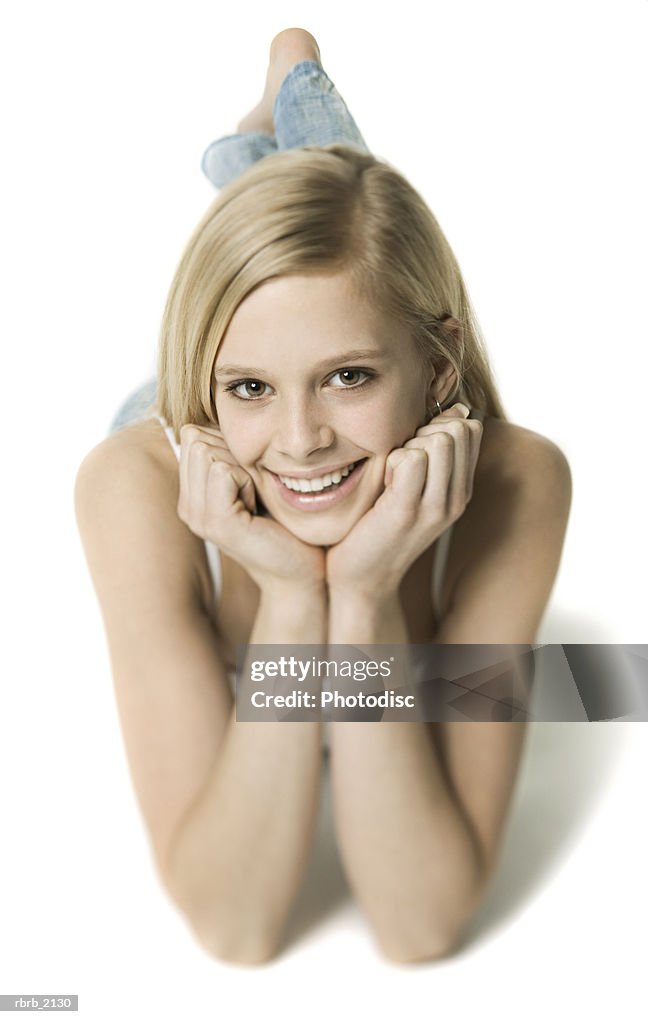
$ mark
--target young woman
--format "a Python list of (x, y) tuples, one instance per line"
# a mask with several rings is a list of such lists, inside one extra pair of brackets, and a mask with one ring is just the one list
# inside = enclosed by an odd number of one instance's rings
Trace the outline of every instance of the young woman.
[[(104, 620), (130, 769), (161, 879), (202, 945), (216, 957), (245, 964), (266, 961), (277, 953), (304, 871), (313, 835), (322, 770), (322, 725), (318, 722), (237, 722), (231, 686), (238, 644), (533, 644), (557, 573), (570, 505), (570, 471), (563, 453), (549, 439), (507, 421), (454, 255), (427, 205), (396, 169), (372, 156), (322, 64), (315, 39), (303, 30), (290, 28), (273, 39), (264, 98), (233, 135), (217, 141), (205, 153), (203, 169), (221, 191), (194, 232), (176, 272), (164, 314), (157, 381), (126, 402), (107, 437), (86, 456), (78, 472), (75, 495), (79, 528)], [(434, 959), (455, 949), (493, 874), (526, 730), (522, 722), (329, 722), (327, 744), (337, 837), (348, 880), (383, 955), (398, 962)]]

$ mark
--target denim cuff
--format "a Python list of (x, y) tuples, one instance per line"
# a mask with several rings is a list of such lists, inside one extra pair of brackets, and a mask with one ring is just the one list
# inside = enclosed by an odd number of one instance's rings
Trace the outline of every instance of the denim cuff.
[(274, 135), (261, 132), (236, 133), (217, 139), (205, 150), (201, 162), (201, 170), (218, 190), (265, 156), (280, 150), (341, 143), (354, 146), (367, 153), (369, 149), (346, 105), (332, 81), (319, 63), (312, 60), (304, 60), (294, 65), (283, 79), (273, 105)]
[(273, 106), (273, 117), (277, 146), (280, 150), (313, 146), (325, 146), (332, 143), (345, 143), (369, 152), (367, 145), (344, 101), (332, 81), (319, 63), (306, 59), (294, 65), (282, 81)]
[(260, 132), (233, 134), (217, 139), (208, 146), (203, 155), (201, 162), (201, 169), (210, 182), (219, 190), (253, 164), (268, 154), (276, 152), (277, 146), (274, 136)]

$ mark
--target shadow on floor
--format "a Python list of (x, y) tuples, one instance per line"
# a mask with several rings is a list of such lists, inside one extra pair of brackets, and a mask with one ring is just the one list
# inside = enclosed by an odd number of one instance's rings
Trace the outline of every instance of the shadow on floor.
[[(499, 864), (484, 901), (464, 934), (463, 948), (485, 937), (536, 896), (586, 830), (589, 819), (611, 779), (626, 746), (626, 728), (623, 721), (601, 722), (535, 722), (529, 724), (521, 765), (503, 839)], [(352, 899), (336, 846), (328, 763), (323, 772), (320, 811), (310, 862), (286, 932), (286, 946), (293, 945)], [(537, 643), (570, 643), (613, 643), (602, 627), (559, 613), (546, 619)]]
[(575, 723), (535, 722), (530, 725), (516, 790), (511, 807), (501, 850), (499, 865), (485, 899), (465, 933), (466, 945), (485, 937), (490, 931), (499, 926), (537, 895), (587, 829), (587, 822), (608, 785), (625, 747), (627, 725), (614, 722), (579, 722)]
[(301, 889), (286, 930), (286, 946), (291, 946), (307, 935), (312, 929), (320, 926), (323, 921), (335, 914), (342, 905), (351, 901), (351, 895), (340, 859), (335, 835), (329, 762), (325, 760), (323, 768), (318, 821), (311, 853), (311, 857)]

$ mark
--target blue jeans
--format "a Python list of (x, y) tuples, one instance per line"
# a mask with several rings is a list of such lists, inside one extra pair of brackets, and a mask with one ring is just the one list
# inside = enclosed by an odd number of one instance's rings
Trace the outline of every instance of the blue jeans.
[(322, 146), (337, 142), (354, 145), (363, 150), (369, 151), (346, 105), (323, 68), (315, 61), (305, 60), (293, 66), (282, 82), (273, 106), (274, 135), (258, 132), (231, 135), (214, 141), (204, 153), (201, 165), (203, 172), (216, 188), (221, 188), (259, 159), (276, 151), (313, 145)]
[[(235, 134), (220, 138), (210, 144), (203, 155), (201, 165), (204, 174), (218, 190), (223, 187), (255, 162), (276, 151), (311, 146), (324, 146), (336, 142), (354, 146), (366, 152), (368, 148), (353, 118), (333, 83), (320, 65), (310, 59), (295, 64), (282, 81), (273, 108), (274, 136), (259, 132)], [(153, 377), (133, 391), (120, 406), (111, 423), (108, 433), (113, 434), (127, 425), (148, 417), (154, 413), (156, 381)]]

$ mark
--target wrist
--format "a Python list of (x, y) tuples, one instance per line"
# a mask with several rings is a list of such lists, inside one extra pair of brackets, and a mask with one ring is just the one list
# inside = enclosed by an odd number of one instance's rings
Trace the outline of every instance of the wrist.
[(378, 611), (382, 609), (392, 608), (396, 603), (400, 604), (399, 587), (389, 587), (373, 588), (372, 590), (364, 589), (356, 585), (351, 586), (342, 584), (330, 584), (327, 589), (329, 604), (350, 609), (356, 607), (361, 610), (372, 611)]
[(397, 590), (371, 594), (353, 589), (337, 588), (329, 588), (328, 607), (328, 634), (330, 643), (397, 643), (406, 642), (407, 633), (401, 601)]
[(355, 600), (359, 603), (372, 604), (388, 604), (398, 598), (402, 583), (402, 573), (398, 573), (390, 566), (382, 566), (379, 573), (366, 573), (358, 574), (354, 577), (345, 578), (344, 571), (335, 572), (328, 563), (325, 582), (329, 595), (344, 602), (351, 602)]
[(314, 581), (299, 579), (271, 579), (260, 583), (261, 601), (276, 604), (282, 607), (300, 609), (313, 605), (327, 604), (327, 589), (324, 581)]
[(327, 607), (325, 588), (287, 586), (282, 583), (269, 586), (262, 590), (250, 642), (255, 643), (290, 644), (322, 644), (326, 641)]

